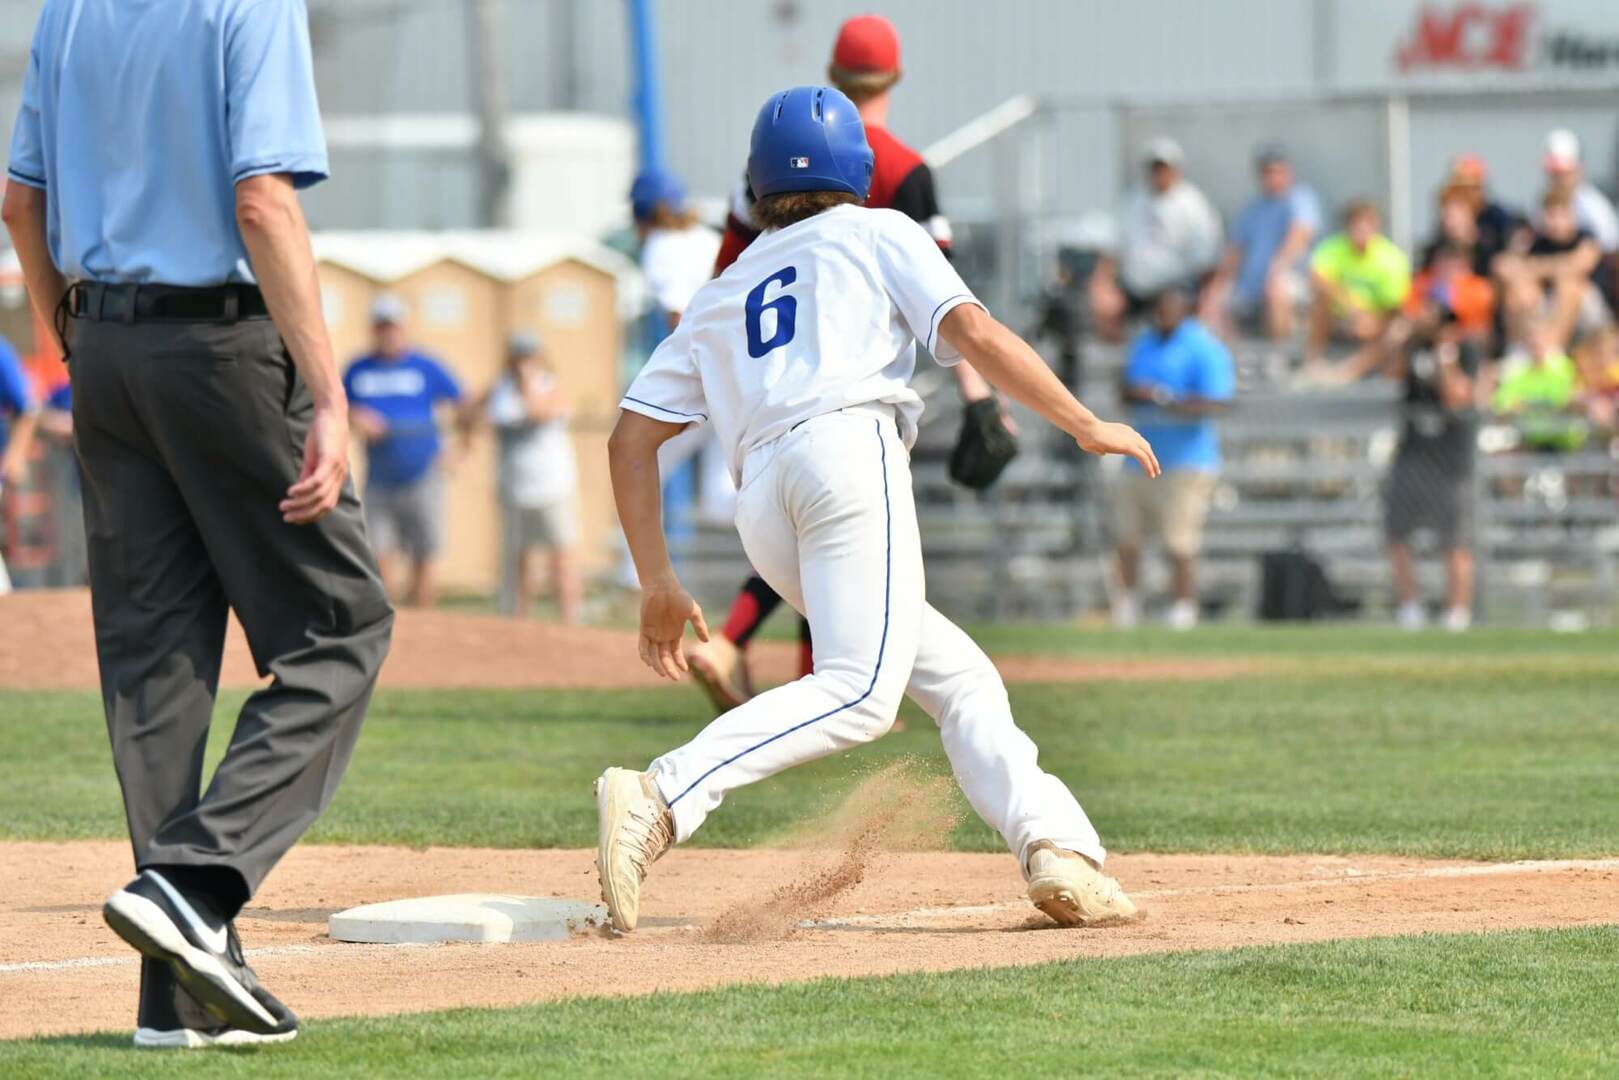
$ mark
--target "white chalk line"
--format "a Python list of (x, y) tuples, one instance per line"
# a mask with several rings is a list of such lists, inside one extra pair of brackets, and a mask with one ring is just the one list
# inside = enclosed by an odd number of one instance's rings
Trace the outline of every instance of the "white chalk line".
[[(1619, 858), (1521, 861), (1517, 862), (1434, 867), (1417, 870), (1363, 873), (1349, 867), (1339, 876), (1280, 882), (1200, 886), (1131, 892), (1134, 899), (1147, 900), (1196, 895), (1238, 894), (1341, 887), (1404, 881), (1547, 873), (1619, 871)], [(927, 921), (998, 914), (1022, 909), (1028, 905), (1023, 899), (984, 905), (925, 907), (902, 912), (804, 921), (795, 925), (802, 929), (851, 929), (892, 924), (905, 925)], [(303, 944), (265, 947), (245, 950), (248, 958), (319, 954), (332, 957), (352, 957), (356, 948), (369, 950), (430, 949), (442, 947), (444, 943), (406, 943), (387, 945), (343, 945), (335, 943), (317, 945)], [(0, 975), (134, 965), (139, 957), (123, 955), (0, 964)], [(691, 931), (699, 927), (686, 925), (667, 928), (674, 931)]]
[[(1339, 876), (1280, 882), (1200, 886), (1158, 890), (1130, 891), (1132, 897), (1139, 900), (1163, 899), (1181, 896), (1255, 893), (1343, 887), (1409, 880), (1424, 880), (1567, 872), (1594, 872), (1619, 870), (1619, 858), (1522, 861), (1492, 864), (1436, 867), (1413, 870), (1363, 873), (1350, 867)], [(896, 914), (861, 915), (819, 920), (807, 920), (796, 925), (805, 929), (857, 928), (895, 923), (904, 925), (935, 920), (997, 914), (1028, 907), (1027, 899), (985, 905), (920, 908)]]
[[(81, 957), (49, 961), (30, 961), (0, 965), (0, 975), (13, 973), (58, 971), (107, 967), (134, 966), (141, 958), (137, 955)], [(323, 945), (299, 944), (245, 949), (245, 956), (251, 960), (276, 956), (328, 953), (337, 943)], [(429, 948), (434, 946), (426, 943), (397, 943), (353, 946), (361, 949), (381, 950)], [(348, 955), (353, 955), (352, 947), (339, 950)]]

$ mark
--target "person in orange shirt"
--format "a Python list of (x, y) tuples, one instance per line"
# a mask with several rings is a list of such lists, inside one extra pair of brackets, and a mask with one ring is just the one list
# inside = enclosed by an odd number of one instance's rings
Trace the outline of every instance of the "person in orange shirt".
[(1491, 283), (1472, 269), (1470, 252), (1461, 245), (1446, 243), (1435, 250), (1427, 267), (1414, 278), (1404, 308), (1406, 316), (1417, 317), (1429, 304), (1437, 302), (1452, 313), (1464, 335), (1481, 340), (1489, 335), (1493, 327), (1495, 293)]

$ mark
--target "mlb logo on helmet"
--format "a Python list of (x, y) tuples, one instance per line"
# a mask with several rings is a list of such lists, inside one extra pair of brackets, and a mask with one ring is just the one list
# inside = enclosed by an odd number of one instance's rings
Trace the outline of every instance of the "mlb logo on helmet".
[(789, 167), (796, 169), (807, 169), (809, 166), (809, 158), (805, 156), (795, 156), (789, 158)]

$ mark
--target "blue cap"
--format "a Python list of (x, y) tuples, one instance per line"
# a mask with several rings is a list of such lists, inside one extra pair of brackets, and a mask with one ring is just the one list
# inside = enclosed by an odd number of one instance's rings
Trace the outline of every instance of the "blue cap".
[(634, 216), (637, 221), (650, 221), (661, 204), (672, 211), (678, 212), (684, 208), (686, 200), (686, 191), (680, 180), (670, 172), (657, 168), (647, 168), (637, 175), (632, 184), (629, 195)]
[(864, 200), (869, 190), (875, 160), (856, 107), (842, 92), (827, 86), (800, 86), (773, 95), (761, 109), (753, 129), (748, 166), (749, 184), (756, 198), (785, 193), (808, 191), (842, 191)]

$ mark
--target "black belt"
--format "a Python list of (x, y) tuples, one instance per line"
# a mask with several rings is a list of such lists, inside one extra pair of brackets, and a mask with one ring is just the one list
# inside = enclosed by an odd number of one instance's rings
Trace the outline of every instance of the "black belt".
[(211, 287), (183, 287), (158, 284), (139, 284), (79, 282), (71, 286), (64, 302), (72, 317), (98, 321), (127, 323), (151, 321), (234, 323), (241, 320), (268, 318), (268, 309), (257, 285), (233, 284)]

